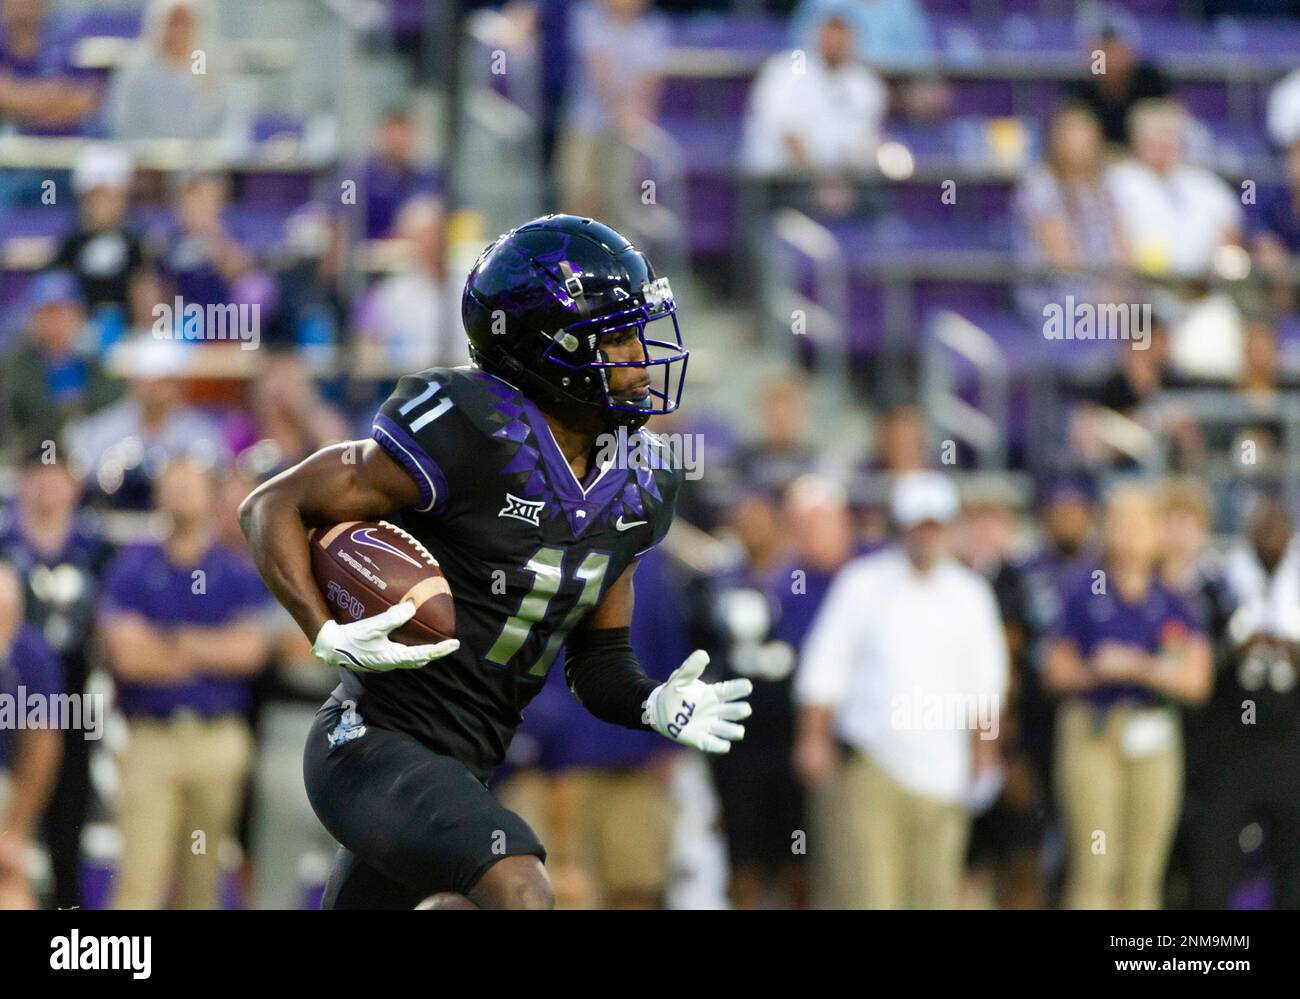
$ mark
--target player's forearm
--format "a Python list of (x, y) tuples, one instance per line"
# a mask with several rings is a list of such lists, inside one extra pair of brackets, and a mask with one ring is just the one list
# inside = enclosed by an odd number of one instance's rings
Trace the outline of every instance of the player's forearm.
[(271, 593), (290, 614), (308, 639), (314, 639), (330, 615), (312, 574), (306, 525), (297, 506), (288, 502), (272, 488), (276, 484), (273, 480), (245, 499), (239, 510), (239, 518), (254, 564)]
[(569, 638), (565, 665), (566, 678), (573, 694), (590, 713), (603, 721), (629, 728), (646, 728), (641, 714), (645, 701), (658, 684), (646, 675), (630, 647), (630, 629), (623, 627), (574, 632)]

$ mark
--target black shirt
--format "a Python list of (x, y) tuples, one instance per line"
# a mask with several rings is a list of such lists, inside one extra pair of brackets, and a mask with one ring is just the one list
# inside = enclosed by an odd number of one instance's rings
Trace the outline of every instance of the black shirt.
[(135, 232), (124, 227), (101, 233), (92, 233), (79, 230), (66, 237), (56, 255), (53, 266), (71, 271), (80, 281), (89, 311), (93, 312), (102, 305), (115, 305), (129, 312), (130, 279), (144, 266), (145, 256), (142, 240)]
[[(420, 669), (364, 674), (341, 670), (344, 689), (364, 719), (412, 734), (437, 752), (457, 758), (482, 780), (502, 762), (525, 707), (540, 691), (566, 637), (635, 559), (663, 539), (671, 522), (682, 470), (628, 457), (594, 469), (580, 485), (536, 406), (511, 385), (473, 368), (432, 369), (403, 378), (376, 417), (372, 436), (421, 486), (421, 502), (391, 519), (425, 545), (440, 564), (455, 600), (457, 651)], [(627, 451), (660, 447), (657, 439), (641, 430), (619, 439)]]
[(1167, 97), (1171, 92), (1171, 86), (1164, 73), (1151, 63), (1141, 62), (1135, 67), (1127, 88), (1117, 97), (1099, 90), (1096, 76), (1072, 83), (1066, 87), (1066, 99), (1084, 105), (1094, 113), (1100, 122), (1105, 139), (1109, 142), (1127, 144), (1127, 115), (1134, 104), (1141, 100)]

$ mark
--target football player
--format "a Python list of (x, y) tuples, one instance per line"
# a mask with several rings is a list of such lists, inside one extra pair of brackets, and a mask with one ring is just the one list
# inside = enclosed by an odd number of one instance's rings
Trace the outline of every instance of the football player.
[[(326, 448), (259, 487), (242, 504), (239, 518), (266, 584), (314, 642), (315, 656), (340, 670), (340, 683), (318, 714), (306, 747), (304, 765), (309, 798), (324, 825), (342, 846), (326, 888), (324, 907), (551, 907), (554, 898), (544, 868), (545, 850), (525, 821), (496, 802), (486, 784), (563, 645), (566, 681), (583, 706), (608, 723), (651, 729), (684, 745), (719, 754), (743, 736), (751, 683), (743, 678), (712, 685), (699, 679), (709, 657), (698, 650), (662, 685), (648, 678), (629, 644), (634, 565), (668, 531), (681, 476), (642, 425), (679, 405), (687, 360), (669, 282), (618, 232), (592, 219), (553, 214), (514, 229), (486, 248), (466, 280), (461, 311), (474, 365), (404, 376), (374, 419), (372, 439)], [(311, 572), (307, 533), (313, 527), (383, 517), (417, 538), (438, 559), (455, 599), (457, 638), (428, 646), (404, 646), (387, 637), (415, 613), (408, 602), (348, 625), (333, 622)]]

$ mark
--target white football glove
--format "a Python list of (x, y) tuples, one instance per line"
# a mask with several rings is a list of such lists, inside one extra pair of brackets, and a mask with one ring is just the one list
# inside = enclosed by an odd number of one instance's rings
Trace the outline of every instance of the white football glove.
[(660, 734), (675, 741), (710, 753), (721, 754), (730, 751), (731, 742), (744, 739), (744, 726), (737, 723), (751, 715), (753, 709), (745, 699), (752, 691), (752, 681), (742, 678), (710, 684), (699, 679), (709, 660), (708, 653), (698, 649), (661, 685), (653, 690), (646, 700), (642, 720)]
[(460, 647), (458, 639), (450, 639), (434, 644), (408, 646), (390, 641), (388, 635), (411, 619), (417, 610), (409, 601), (401, 601), (381, 613), (344, 625), (329, 619), (321, 628), (312, 647), (313, 654), (327, 664), (361, 672), (385, 672), (397, 669), (414, 669), (454, 652)]

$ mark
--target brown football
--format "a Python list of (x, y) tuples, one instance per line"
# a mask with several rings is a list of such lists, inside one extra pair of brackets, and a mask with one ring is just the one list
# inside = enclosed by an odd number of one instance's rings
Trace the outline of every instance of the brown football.
[(313, 575), (335, 622), (348, 623), (382, 612), (403, 599), (415, 604), (416, 616), (389, 636), (395, 642), (410, 645), (438, 642), (455, 636), (455, 613), (451, 590), (436, 559), (418, 540), (391, 523), (357, 521), (309, 531)]

